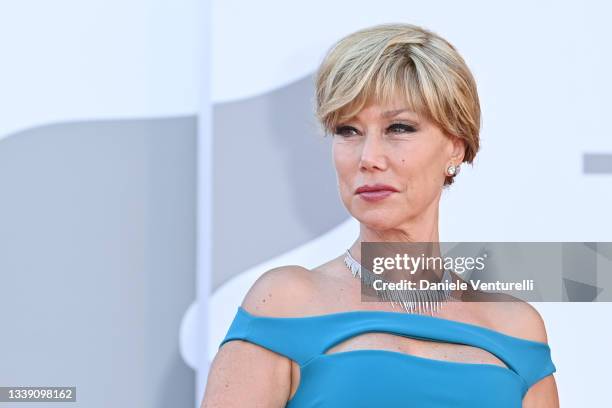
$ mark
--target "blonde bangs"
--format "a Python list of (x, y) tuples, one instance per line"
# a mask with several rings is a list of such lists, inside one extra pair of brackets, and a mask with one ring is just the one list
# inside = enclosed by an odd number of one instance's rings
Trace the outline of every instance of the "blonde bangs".
[(373, 103), (383, 106), (392, 105), (397, 99), (402, 100), (402, 107), (406, 107), (419, 115), (430, 117), (430, 110), (420, 89), (418, 81), (411, 66), (401, 64), (396, 60), (384, 60), (380, 67), (359, 91), (355, 97), (344, 106), (333, 112), (328, 121), (326, 128), (328, 132), (333, 133), (337, 125), (354, 117), (368, 104)]
[(388, 106), (398, 99), (403, 100), (403, 106), (418, 114), (430, 117), (430, 113), (421, 90), (413, 65), (399, 59), (386, 58), (380, 60), (370, 76), (357, 88), (347, 89), (350, 84), (343, 84), (341, 80), (338, 80), (335, 94), (328, 97), (326, 105), (319, 108), (319, 119), (327, 133), (332, 134), (339, 123), (349, 120), (355, 116), (366, 106), (370, 103)]

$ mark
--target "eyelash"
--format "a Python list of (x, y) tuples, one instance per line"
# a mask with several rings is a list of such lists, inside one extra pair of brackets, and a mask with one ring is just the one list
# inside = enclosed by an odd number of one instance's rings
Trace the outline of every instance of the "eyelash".
[[(416, 129), (412, 126), (407, 125), (398, 123), (396, 123), (391, 125), (386, 129), (399, 128), (403, 130), (403, 131), (398, 133), (412, 133), (416, 131)], [(346, 137), (350, 136), (354, 136), (352, 135), (348, 135), (344, 134), (344, 131), (348, 130), (352, 130), (356, 132), (357, 132), (357, 130), (351, 126), (338, 126), (340, 127), (336, 128), (335, 134)]]

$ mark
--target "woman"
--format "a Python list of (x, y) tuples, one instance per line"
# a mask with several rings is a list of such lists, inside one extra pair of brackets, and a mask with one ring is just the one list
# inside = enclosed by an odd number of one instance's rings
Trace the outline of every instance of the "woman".
[(342, 203), (360, 223), (360, 234), (346, 253), (312, 270), (293, 265), (276, 268), (263, 274), (248, 292), (211, 366), (202, 407), (558, 407), (558, 398), (544, 324), (536, 310), (524, 302), (445, 302), (435, 316), (400, 312), (387, 302), (362, 302), (361, 283), (347, 266), (360, 265), (362, 242), (438, 242), (438, 206), (443, 189), (452, 184), (461, 163), (472, 163), (479, 147), (480, 109), (476, 86), (470, 71), (454, 47), (434, 33), (409, 24), (385, 24), (361, 30), (341, 39), (327, 54), (316, 76), (317, 117), (332, 138), (333, 159)]

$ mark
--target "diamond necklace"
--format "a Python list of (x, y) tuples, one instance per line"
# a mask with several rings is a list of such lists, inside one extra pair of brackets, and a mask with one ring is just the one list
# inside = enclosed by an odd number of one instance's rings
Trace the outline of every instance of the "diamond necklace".
[[(446, 284), (446, 289), (425, 290), (421, 289), (403, 290), (376, 290), (377, 295), (383, 299), (391, 302), (393, 307), (395, 307), (395, 302), (400, 302), (406, 311), (412, 313), (428, 313), (432, 315), (438, 312), (442, 304), (453, 298), (451, 291)], [(348, 248), (345, 255), (344, 262), (347, 267), (352, 273), (353, 277), (362, 278), (362, 283), (372, 286), (375, 280), (379, 280), (384, 283), (390, 283), (367, 269), (362, 267), (362, 265), (352, 257)], [(447, 283), (452, 281), (449, 271), (445, 268), (442, 281)]]

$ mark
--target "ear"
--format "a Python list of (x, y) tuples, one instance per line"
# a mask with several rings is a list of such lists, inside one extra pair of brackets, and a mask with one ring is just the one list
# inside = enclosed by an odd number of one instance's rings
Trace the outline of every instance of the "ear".
[(462, 163), (464, 158), (465, 152), (465, 141), (459, 137), (454, 135), (450, 135), (451, 145), (451, 154), (450, 159), (458, 165)]

